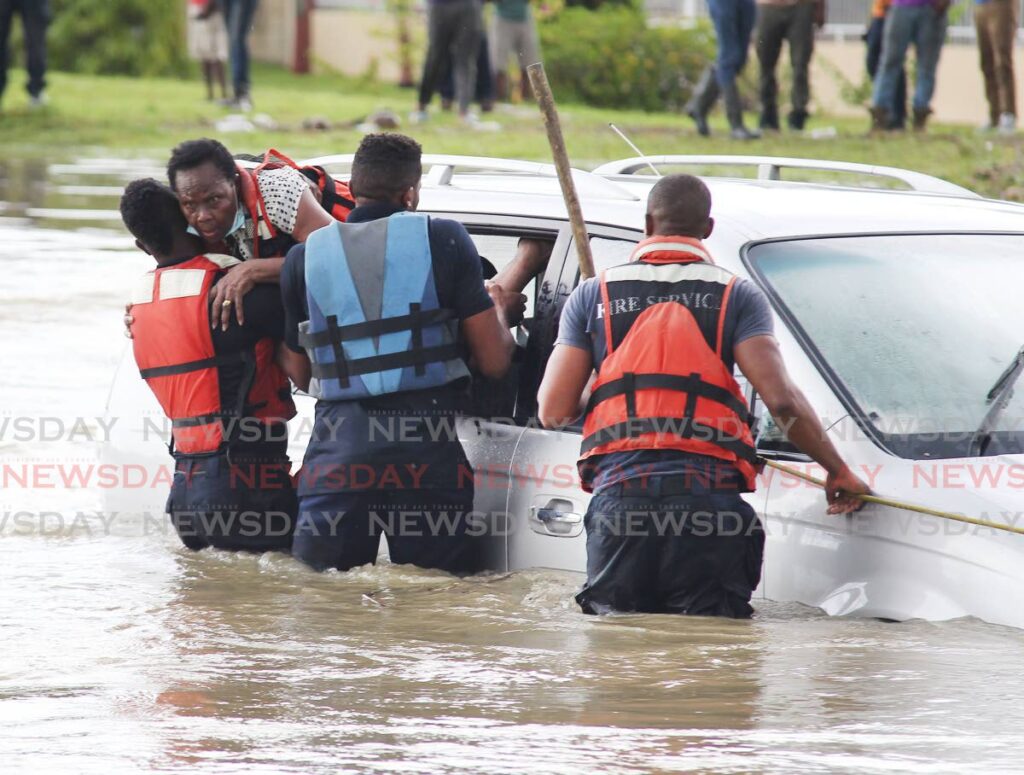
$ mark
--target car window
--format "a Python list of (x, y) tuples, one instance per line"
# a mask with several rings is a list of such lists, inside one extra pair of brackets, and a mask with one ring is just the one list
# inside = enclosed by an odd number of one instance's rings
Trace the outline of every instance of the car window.
[[(534, 323), (538, 290), (543, 279), (543, 273), (529, 282), (522, 290), (527, 298), (524, 324), (512, 330), (519, 346), (514, 362), (504, 378), (497, 380), (490, 380), (479, 376), (475, 377), (465, 411), (471, 416), (507, 423), (521, 415), (517, 411), (517, 401), (522, 381), (522, 367), (528, 342)], [(474, 231), (473, 226), (469, 224), (468, 229), (479, 254), (491, 265), (494, 273), (500, 272), (516, 259), (521, 234), (516, 233), (495, 233), (491, 231)], [(485, 263), (485, 278), (492, 276)], [(535, 397), (524, 396), (531, 403), (535, 405)], [(538, 237), (537, 231), (523, 236)], [(551, 233), (551, 241), (555, 240), (557, 234)]]
[[(962, 456), (992, 405), (988, 394), (1024, 343), (1024, 304), (1019, 300), (1024, 283), (1024, 242), (1019, 235), (898, 235), (819, 239), (763, 244), (749, 249), (747, 262), (774, 298), (853, 414), (895, 453), (913, 458)], [(1022, 379), (995, 427), (1001, 452), (1024, 450), (1024, 383)]]
[(598, 275), (603, 271), (614, 266), (620, 265), (628, 262), (637, 243), (635, 241), (602, 237), (598, 236), (592, 236), (590, 242), (595, 272)]

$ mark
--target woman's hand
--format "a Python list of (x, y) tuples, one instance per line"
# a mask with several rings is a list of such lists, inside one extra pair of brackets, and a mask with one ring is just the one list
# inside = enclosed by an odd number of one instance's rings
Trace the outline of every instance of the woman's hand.
[(233, 309), (239, 325), (244, 325), (243, 297), (255, 286), (260, 269), (255, 260), (233, 266), (213, 287), (214, 294), (211, 303), (211, 328), (216, 328), (219, 322), (222, 330), (227, 330)]
[(130, 301), (125, 307), (125, 314), (123, 318), (123, 322), (125, 326), (125, 330), (124, 333), (127, 338), (132, 339), (133, 335), (131, 327), (134, 322), (134, 318), (131, 313), (133, 305)]

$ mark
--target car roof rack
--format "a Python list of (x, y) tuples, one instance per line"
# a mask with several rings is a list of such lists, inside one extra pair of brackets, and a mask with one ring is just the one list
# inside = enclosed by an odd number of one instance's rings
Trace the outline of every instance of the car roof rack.
[(814, 170), (849, 173), (889, 178), (903, 182), (916, 192), (961, 197), (982, 198), (976, 192), (934, 176), (892, 167), (846, 162), (763, 156), (693, 155), (663, 155), (657, 156), (627, 158), (604, 164), (593, 170), (594, 174), (608, 176), (624, 176), (633, 175), (643, 169), (649, 169), (651, 165), (733, 166), (757, 166), (757, 180), (778, 181), (783, 180), (781, 171), (785, 168)]
[[(497, 158), (435, 154), (423, 154), (422, 163), (426, 171), (423, 177), (424, 185), (430, 187), (451, 186), (456, 169), (481, 174), (496, 172), (517, 174), (526, 177), (558, 177), (555, 165), (545, 163)], [(573, 168), (572, 175), (581, 195), (604, 199), (639, 201), (639, 196), (603, 176)], [(304, 165), (351, 165), (354, 154), (332, 154), (313, 158), (299, 162)]]

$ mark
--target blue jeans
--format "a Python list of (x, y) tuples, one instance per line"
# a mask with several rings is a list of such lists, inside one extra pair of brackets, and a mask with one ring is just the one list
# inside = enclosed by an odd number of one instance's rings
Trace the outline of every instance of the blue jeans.
[(713, 488), (699, 476), (678, 475), (629, 480), (603, 489), (593, 497), (584, 520), (587, 536), (587, 579), (576, 599), (585, 614), (620, 612), (670, 613), (748, 618), (754, 609), (748, 604), (760, 578), (765, 533), (753, 509), (734, 488), (730, 491)]
[(225, 455), (176, 459), (173, 483), (167, 505), (167, 511), (183, 545), (196, 551), (211, 546), (222, 550), (261, 552), (290, 550), (298, 507), (297, 497), (289, 474), (290, 462), (284, 454), (274, 458), (246, 458), (229, 460)]
[(234, 92), (236, 99), (250, 94), (250, 61), (247, 38), (259, 0), (222, 0), (229, 40), (231, 67)]
[[(885, 18), (872, 18), (864, 37), (866, 45), (866, 66), (869, 77), (874, 82), (879, 70), (880, 65), (885, 26)], [(905, 129), (907, 111), (906, 78), (905, 69), (901, 68), (897, 77), (894, 102), (890, 112), (890, 128)]]
[(718, 50), (715, 66), (715, 74), (720, 87), (725, 88), (734, 81), (737, 76), (743, 69), (747, 61), (752, 33), (756, 22), (756, 9), (755, 0), (708, 0), (708, 6), (716, 34)]
[(915, 46), (917, 61), (913, 106), (915, 110), (928, 110), (935, 89), (937, 64), (946, 33), (947, 23), (947, 14), (938, 14), (931, 5), (919, 6), (892, 6), (886, 18), (883, 37), (880, 69), (874, 84), (873, 102), (876, 107), (885, 108), (892, 116), (897, 112), (896, 101), (899, 78), (903, 70), (907, 52), (911, 44)]

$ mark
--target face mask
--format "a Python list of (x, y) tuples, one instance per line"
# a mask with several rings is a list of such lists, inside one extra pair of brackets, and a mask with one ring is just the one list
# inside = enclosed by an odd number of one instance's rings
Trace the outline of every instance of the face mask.
[[(226, 236), (230, 236), (239, 230), (243, 228), (245, 220), (244, 210), (240, 205), (236, 211), (233, 223)], [(199, 236), (198, 231), (191, 226), (187, 226), (187, 231), (190, 235)]]

